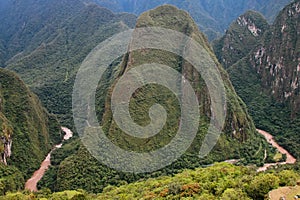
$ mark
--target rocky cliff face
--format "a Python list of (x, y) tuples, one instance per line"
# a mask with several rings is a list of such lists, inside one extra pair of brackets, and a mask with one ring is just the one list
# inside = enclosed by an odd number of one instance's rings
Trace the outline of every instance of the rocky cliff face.
[(248, 55), (252, 49), (256, 47), (259, 43), (263, 37), (265, 31), (269, 29), (270, 27), (266, 20), (260, 13), (252, 11), (248, 11), (236, 19), (230, 26), (223, 37), (213, 42), (213, 47), (216, 55), (218, 59), (224, 67), (226, 69), (231, 66), (239, 60)]
[(272, 96), (276, 101), (287, 105), (292, 111), (292, 116), (299, 111), (300, 107), (299, 102), (300, 97), (299, 92), (300, 48), (299, 36), (300, 32), (299, 17), (300, 12), (299, 7), (299, 0), (284, 8), (277, 17), (273, 25), (269, 26), (261, 16), (253, 19), (253, 13), (249, 15), (249, 12), (239, 17), (231, 26), (223, 38), (214, 43), (214, 49), (218, 58), (227, 69), (242, 59), (253, 69), (260, 78), (261, 84), (267, 94)]
[[(277, 17), (273, 25), (271, 25), (265, 30), (263, 35), (255, 37), (249, 30), (245, 32), (240, 32), (240, 34), (227, 34), (213, 45), (220, 61), (226, 66), (233, 84), (237, 92), (246, 103), (255, 122), (258, 127), (269, 131), (275, 134), (280, 144), (282, 145), (296, 156), (300, 158), (299, 149), (299, 139), (295, 134), (299, 132), (298, 128), (300, 124), (299, 116), (300, 110), (300, 90), (299, 86), (300, 80), (300, 44), (299, 40), (300, 32), (300, 1), (297, 0), (284, 8)], [(243, 52), (243, 56), (239, 56), (233, 49), (237, 49)], [(252, 41), (251, 43), (240, 42), (239, 36), (245, 41)], [(254, 20), (253, 23), (258, 24), (262, 20)], [(240, 20), (241, 16), (233, 25)], [(233, 26), (228, 30), (232, 30)]]
[(2, 112), (2, 107), (3, 107), (2, 103), (3, 101), (0, 97), (0, 121), (2, 124), (0, 136), (0, 162), (5, 163), (3, 164), (7, 165), (7, 157), (8, 159), (11, 155), (12, 139), (11, 140), (12, 134), (12, 128), (9, 124), (9, 122)]
[(8, 138), (6, 138), (3, 136), (1, 137), (1, 141), (3, 145), (3, 149), (4, 149), (1, 155), (1, 157), (0, 162), (5, 163), (3, 164), (7, 165), (7, 159), (10, 158), (11, 155), (12, 141), (10, 134)]
[(263, 87), (269, 90), (269, 94), (273, 96), (277, 101), (288, 104), (288, 105), (292, 111), (293, 116), (300, 111), (300, 67), (300, 2), (296, 1), (282, 10), (278, 17), (277, 17), (273, 26), (267, 33), (264, 38), (264, 42), (251, 53), (250, 60), (251, 65), (260, 76)]

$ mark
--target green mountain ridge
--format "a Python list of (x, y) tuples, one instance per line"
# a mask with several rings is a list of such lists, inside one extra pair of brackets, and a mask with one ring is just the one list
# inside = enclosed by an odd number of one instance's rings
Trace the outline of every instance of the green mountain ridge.
[[(164, 146), (172, 139), (174, 131), (178, 128), (178, 102), (174, 101), (174, 96), (165, 88), (157, 86), (144, 87), (137, 91), (132, 99), (130, 111), (135, 121), (142, 125), (149, 123), (148, 109), (150, 104), (159, 103), (165, 106), (170, 114), (170, 119), (159, 136), (148, 141), (133, 138), (124, 134), (113, 121), (109, 103), (111, 91), (123, 72), (140, 64), (146, 63), (150, 61), (168, 65), (180, 72), (184, 72), (187, 79), (192, 82), (200, 103), (200, 111), (201, 115), (198, 134), (192, 145), (184, 155), (171, 165), (153, 173), (137, 174), (117, 172), (98, 162), (87, 150), (76, 137), (69, 141), (60, 149), (53, 153), (52, 165), (40, 183), (39, 188), (49, 188), (53, 191), (58, 191), (82, 188), (90, 192), (99, 193), (108, 185), (117, 186), (147, 178), (173, 174), (181, 171), (185, 168), (194, 168), (231, 158), (241, 159), (242, 164), (254, 163), (259, 165), (263, 164), (265, 151), (269, 149), (265, 141), (256, 131), (252, 120), (243, 101), (237, 96), (227, 73), (218, 62), (204, 34), (199, 31), (198, 27), (189, 14), (172, 6), (162, 6), (142, 14), (135, 27), (154, 26), (160, 26), (176, 30), (188, 35), (197, 41), (207, 51), (218, 67), (222, 76), (225, 86), (228, 104), (226, 123), (219, 141), (209, 156), (204, 159), (199, 159), (198, 154), (201, 144), (206, 133), (211, 114), (209, 96), (203, 80), (188, 62), (171, 53), (156, 50), (143, 52), (139, 51), (132, 52), (120, 59), (115, 61), (105, 74), (102, 87), (97, 88), (97, 114), (110, 139), (124, 149), (132, 149), (139, 152), (147, 151)], [(134, 27), (136, 20), (134, 15), (124, 13), (116, 14), (89, 2), (74, 0), (71, 9), (67, 5), (67, 1), (44, 1), (43, 7), (36, 1), (32, 1), (33, 10), (41, 15), (37, 18), (29, 12), (24, 1), (14, 1), (11, 11), (23, 13), (19, 10), (14, 10), (14, 6), (22, 5), (22, 9), (26, 10), (25, 14), (15, 17), (22, 19), (9, 28), (9, 22), (14, 19), (13, 14), (0, 25), (0, 47), (1, 65), (18, 73), (24, 81), (41, 99), (42, 104), (52, 113), (56, 114), (61, 122), (73, 128), (72, 120), (71, 95), (76, 74), (81, 63), (89, 52), (98, 44), (113, 35), (120, 32)], [(22, 164), (20, 171), (27, 170), (26, 179), (37, 167), (44, 155), (51, 147), (50, 141), (37, 159), (32, 161), (36, 165), (32, 168)], [(247, 13), (253, 21), (260, 20), (259, 28), (264, 33), (268, 26), (264, 19), (258, 14), (254, 12)], [(0, 118), (6, 125), (4, 129), (7, 133), (14, 122), (5, 114), (0, 114)], [(49, 137), (45, 134), (35, 134), (32, 142), (36, 144), (36, 138)], [(51, 12), (42, 14), (44, 6), (49, 6)], [(16, 151), (21, 158), (28, 150)], [(253, 34), (248, 34), (249, 26), (242, 28), (251, 38)], [(18, 166), (17, 160), (10, 159), (14, 166)], [(257, 45), (252, 38), (251, 47)], [(149, 55), (153, 56), (154, 61), (149, 59)], [(22, 148), (30, 148), (26, 144)], [(10, 190), (20, 189), (20, 186)], [(9, 31), (4, 34), (6, 27)], [(37, 144), (34, 150), (39, 149)], [(56, 122), (51, 123), (54, 127)]]
[[(63, 21), (58, 29), (49, 30), (46, 25), (44, 29), (48, 35), (46, 40), (35, 49), (27, 54), (10, 59), (6, 68), (10, 69), (18, 73), (21, 77), (39, 97), (47, 109), (58, 116), (61, 122), (71, 127), (73, 123), (72, 119), (71, 96), (75, 77), (81, 63), (87, 54), (97, 45), (104, 40), (116, 33), (126, 30), (135, 23), (135, 16), (128, 14), (114, 14), (110, 11), (93, 4), (89, 4), (82, 7), (78, 13), (71, 13), (70, 17)], [(56, 12), (62, 12), (59, 8)]]
[[(97, 115), (112, 142), (126, 150), (145, 152), (162, 147), (172, 140), (177, 129), (180, 115), (178, 102), (172, 93), (165, 88), (157, 85), (148, 85), (136, 91), (130, 101), (130, 113), (134, 121), (143, 126), (151, 122), (148, 113), (150, 105), (158, 103), (164, 106), (169, 114), (167, 122), (160, 134), (147, 140), (134, 138), (124, 133), (112, 119), (110, 97), (116, 83), (126, 71), (145, 63), (154, 62), (167, 65), (184, 74), (186, 79), (191, 82), (200, 103), (199, 108), (201, 115), (198, 133), (190, 148), (177, 161), (162, 169), (151, 173), (138, 174), (118, 172), (105, 166), (94, 158), (76, 136), (54, 152), (51, 157), (52, 165), (38, 185), (41, 191), (36, 193), (20, 192), (1, 197), (0, 199), (48, 198), (53, 199), (148, 199), (176, 199), (180, 198), (213, 199), (263, 199), (270, 190), (285, 185), (294, 186), (299, 176), (292, 171), (259, 173), (245, 167), (232, 166), (228, 164), (215, 164), (208, 168), (197, 168), (230, 158), (240, 159), (240, 164), (253, 164), (262, 165), (265, 161), (273, 158), (264, 159), (266, 149), (269, 156), (269, 146), (257, 132), (246, 106), (236, 93), (240, 94), (249, 107), (249, 111), (258, 127), (275, 133), (279, 143), (298, 157), (298, 139), (293, 138), (299, 129), (299, 119), (297, 113), (292, 113), (297, 107), (298, 90), (293, 93), (287, 102), (276, 101), (271, 95), (269, 85), (272, 85), (272, 79), (262, 79), (261, 75), (270, 73), (264, 71), (266, 55), (272, 56), (275, 63), (278, 56), (267, 51), (273, 48), (282, 50), (280, 57), (290, 56), (294, 62), (298, 55), (298, 42), (293, 47), (291, 40), (299, 41), (292, 33), (298, 32), (298, 0), (283, 10), (273, 26), (268, 25), (266, 20), (258, 12), (249, 11), (233, 23), (220, 43), (215, 42), (216, 57), (206, 38), (188, 13), (173, 6), (165, 5), (142, 14), (137, 21), (134, 15), (124, 13), (115, 14), (88, 1), (72, 0), (72, 7), (68, 7), (67, 1), (51, 1), (41, 0), (42, 6), (36, 1), (31, 1), (33, 8), (32, 14), (25, 1), (8, 1), (14, 12), (22, 13), (20, 8), (26, 10), (25, 14), (15, 16), (21, 20), (9, 28), (8, 22), (16, 20), (13, 15), (0, 25), (0, 55), (1, 65), (18, 73), (24, 81), (5, 69), (0, 69), (0, 150), (2, 162), (4, 157), (9, 166), (0, 164), (0, 192), (3, 196), (8, 191), (19, 191), (23, 189), (25, 180), (31, 176), (54, 144), (57, 144), (61, 137), (56, 116), (48, 114), (42, 105), (58, 116), (60, 121), (72, 127), (71, 95), (76, 74), (81, 63), (89, 52), (98, 44), (116, 33), (135, 27), (159, 26), (179, 31), (193, 38), (206, 50), (220, 71), (225, 86), (227, 97), (227, 114), (225, 126), (218, 142), (211, 153), (203, 159), (199, 159), (198, 153), (209, 124), (209, 120), (212, 115), (210, 97), (203, 79), (187, 61), (169, 52), (147, 49), (131, 52), (114, 62), (105, 73), (97, 90)], [(294, 109), (288, 107), (289, 100), (296, 103)], [(41, 98), (41, 103), (31, 91), (29, 87)], [(51, 12), (40, 13), (48, 6)], [(299, 79), (285, 80), (293, 84)], [(8, 150), (12, 140), (12, 155)], [(284, 59), (281, 65), (290, 66)], [(225, 64), (228, 74), (223, 68), (220, 63)], [(226, 52), (222, 52), (222, 48), (227, 45)], [(41, 14), (36, 19), (34, 12)], [(78, 188), (95, 193), (90, 194)], [(288, 122), (282, 119), (290, 117)], [(282, 41), (275, 40), (280, 36)], [(279, 133), (285, 129), (284, 135)]]
[(258, 45), (259, 41), (263, 39), (264, 34), (270, 27), (266, 20), (261, 14), (254, 11), (247, 11), (246, 13), (240, 16), (237, 20), (232, 23), (227, 31), (223, 37), (213, 42), (213, 48), (216, 55), (218, 59), (221, 63), (225, 69), (226, 69), (234, 64), (239, 60), (248, 55), (250, 51)]
[(57, 29), (61, 28), (61, 24), (67, 19), (76, 13), (78, 14), (84, 5), (83, 1), (79, 0), (50, 1), (46, 0), (39, 1), (33, 0), (24, 1), (18, 0), (15, 1), (11, 0), (7, 0), (5, 5), (0, 6), (3, 10), (0, 17), (1, 22), (0, 27), (0, 36), (3, 46), (3, 53), (0, 58), (0, 67), (6, 66), (6, 62), (16, 55), (20, 56), (25, 54), (27, 54), (35, 49), (45, 41), (53, 39), (49, 33), (51, 33)]
[[(62, 137), (60, 131), (59, 123), (54, 115), (50, 115), (42, 106), (36, 95), (32, 93), (22, 80), (12, 72), (4, 69), (0, 69), (0, 134), (1, 138), (0, 145), (0, 151), (2, 162), (0, 162), (1, 168), (1, 173), (9, 173), (10, 168), (15, 171), (13, 176), (18, 177), (17, 180), (21, 180), (22, 182), (16, 182), (15, 184), (22, 188), (24, 184), (24, 178), (29, 178), (34, 171), (39, 168), (40, 164), (51, 149), (53, 145), (59, 143)], [(4, 175), (1, 179), (0, 183), (7, 187), (7, 182), (13, 186), (14, 183), (10, 183), (8, 178), (7, 180)], [(3, 163), (9, 165), (8, 169), (2, 167)], [(1, 193), (3, 193), (7, 188), (1, 188)], [(14, 169), (15, 166), (18, 170)]]

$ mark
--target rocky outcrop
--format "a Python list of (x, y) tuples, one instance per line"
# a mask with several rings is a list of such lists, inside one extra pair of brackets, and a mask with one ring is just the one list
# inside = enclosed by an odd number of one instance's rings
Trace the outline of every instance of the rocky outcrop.
[(3, 164), (7, 165), (7, 158), (10, 158), (12, 153), (11, 149), (12, 147), (12, 140), (10, 134), (7, 139), (5, 136), (1, 136), (0, 140), (2, 143), (3, 147), (3, 151), (1, 153), (0, 162), (5, 163)]
[(299, 94), (300, 86), (300, 42), (300, 1), (296, 1), (284, 9), (276, 19), (272, 28), (266, 35), (262, 44), (254, 50), (250, 57), (251, 65), (259, 75), (261, 78), (261, 82), (264, 88), (268, 89), (269, 94), (273, 96), (277, 101), (288, 105), (292, 111), (292, 116), (293, 116), (300, 111), (300, 92)]
[[(294, 117), (300, 110), (300, 58), (300, 44), (299, 40), (300, 32), (300, 2), (297, 0), (284, 8), (277, 17), (273, 25), (268, 25), (265, 20), (260, 14), (252, 12), (248, 12), (237, 19), (222, 38), (214, 43), (214, 50), (220, 62), (227, 68), (242, 68), (246, 68), (250, 67), (253, 75), (259, 77), (261, 86), (266, 94), (272, 97), (276, 102), (288, 107), (292, 112), (291, 116)], [(234, 70), (237, 74), (231, 74), (232, 79), (243, 74)], [(238, 65), (234, 67), (231, 66)], [(243, 83), (238, 83), (242, 85)]]
[(3, 164), (7, 165), (7, 159), (11, 157), (12, 151), (12, 128), (9, 123), (8, 119), (6, 118), (2, 112), (2, 105), (3, 101), (1, 97), (0, 100), (0, 140), (0, 163), (5, 163)]
[(215, 52), (218, 59), (224, 67), (226, 69), (233, 65), (235, 63), (242, 58), (248, 55), (252, 49), (256, 47), (259, 43), (263, 36), (266, 30), (270, 28), (269, 24), (268, 24), (266, 19), (259, 13), (254, 11), (248, 11), (236, 19), (230, 26), (223, 37), (213, 42), (213, 47)]

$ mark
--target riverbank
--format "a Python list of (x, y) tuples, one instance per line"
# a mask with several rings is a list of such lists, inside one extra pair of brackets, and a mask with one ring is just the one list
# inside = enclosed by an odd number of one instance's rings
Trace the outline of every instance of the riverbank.
[(54, 147), (49, 153), (45, 159), (41, 164), (40, 168), (34, 172), (33, 176), (29, 179), (27, 181), (25, 184), (25, 189), (28, 190), (35, 192), (38, 191), (37, 187), (37, 183), (41, 180), (47, 170), (51, 164), (51, 154), (53, 151), (62, 147), (63, 141), (69, 140), (72, 136), (73, 138), (73, 134), (71, 130), (65, 127), (61, 127), (62, 130), (65, 134), (63, 138), (62, 143), (59, 144), (54, 146)]
[(296, 162), (296, 158), (295, 158), (285, 149), (278, 144), (275, 140), (273, 136), (269, 133), (265, 131), (257, 129), (258, 132), (266, 138), (267, 142), (273, 146), (275, 148), (282, 154), (286, 154), (287, 158), (285, 162), (269, 163), (265, 164), (264, 166), (257, 169), (257, 172), (266, 171), (269, 167), (273, 166), (289, 164), (295, 164)]

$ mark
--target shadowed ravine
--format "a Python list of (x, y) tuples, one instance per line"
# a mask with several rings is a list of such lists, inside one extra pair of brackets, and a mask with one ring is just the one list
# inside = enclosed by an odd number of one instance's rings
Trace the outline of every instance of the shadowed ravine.
[[(55, 150), (62, 147), (62, 143), (60, 144), (54, 146), (54, 147), (49, 153), (45, 159), (41, 164), (40, 168), (36, 171), (34, 172), (33, 176), (29, 179), (27, 181), (25, 185), (25, 189), (36, 192), (37, 190), (37, 184), (41, 179), (50, 165), (51, 163), (50, 159), (51, 157), (51, 153)], [(65, 133), (63, 140), (64, 141), (69, 140), (73, 135), (72, 131), (69, 129), (65, 127), (61, 127), (61, 128)]]

